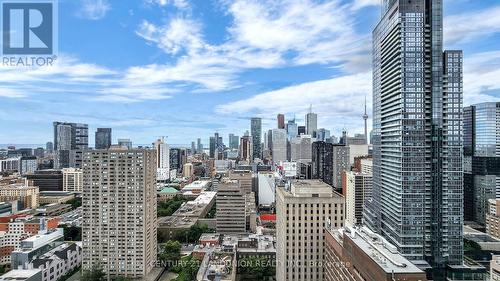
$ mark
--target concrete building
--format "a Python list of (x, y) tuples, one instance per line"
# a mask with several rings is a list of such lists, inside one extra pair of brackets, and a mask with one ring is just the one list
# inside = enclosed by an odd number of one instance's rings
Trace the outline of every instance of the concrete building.
[(309, 135), (315, 138), (317, 133), (317, 114), (312, 112), (312, 107), (311, 105), (309, 113), (307, 113), (305, 117), (306, 125), (306, 130), (305, 134)]
[(486, 215), (486, 233), (498, 239), (500, 239), (500, 199), (489, 199), (488, 202), (488, 212)]
[(312, 161), (312, 137), (309, 135), (300, 135), (299, 137), (295, 138), (290, 141), (290, 151), (291, 161), (296, 162), (304, 163), (308, 163)]
[[(83, 173), (83, 220), (82, 231), (83, 253), (83, 268), (88, 269), (99, 263), (108, 277), (123, 276), (132, 278), (145, 276), (152, 270), (157, 252), (157, 228), (156, 169), (156, 154), (155, 150), (139, 149), (128, 150), (122, 147), (112, 147), (108, 150), (101, 150), (87, 151), (84, 156)], [(135, 169), (128, 169), (129, 165)]]
[(21, 158), (19, 157), (13, 157), (15, 158), (0, 159), (0, 172), (12, 173), (15, 172), (20, 172), (20, 162)]
[(75, 193), (71, 192), (49, 191), (43, 191), (39, 193), (39, 203), (42, 204), (63, 204), (71, 200), (75, 199)]
[(16, 201), (21, 209), (29, 208), (33, 209), (39, 207), (39, 188), (31, 184), (33, 183), (23, 179), (14, 179), (10, 182), (6, 181), (4, 182), (0, 182), (0, 202), (5, 202)]
[(252, 147), (252, 138), (251, 140), (250, 136), (247, 135), (242, 137), (241, 136), (239, 150), (240, 148), (239, 156), (240, 160), (249, 163), (251, 162), (253, 155), (252, 157), (253, 152)]
[(493, 281), (500, 281), (500, 255), (492, 255), (492, 258), (490, 262), (490, 280)]
[(333, 163), (332, 170), (333, 173), (332, 178), (333, 187), (335, 187), (339, 191), (342, 187), (342, 176), (344, 172), (350, 170), (350, 147), (342, 145), (332, 145), (332, 159)]
[(366, 228), (357, 228), (347, 227), (339, 229), (327, 227), (325, 235), (325, 264), (330, 265), (325, 267), (324, 281), (355, 281), (359, 280), (374, 281), (427, 281), (425, 272), (414, 265), (404, 257), (398, 253), (396, 247), (392, 245), (386, 240), (370, 231)]
[(344, 200), (343, 196), (333, 191), (332, 187), (318, 180), (295, 180), (287, 187), (279, 187), (277, 191), (277, 219), (276, 228), (277, 250), (277, 261), (276, 276), (277, 280), (290, 280), (319, 281), (324, 280), (324, 273), (322, 265), (324, 257), (325, 228), (328, 222), (337, 227), (342, 227), (344, 223)]
[(273, 129), (272, 132), (272, 136), (271, 149), (272, 159), (274, 163), (278, 163), (287, 161), (287, 134), (286, 130), (282, 129)]
[(345, 222), (351, 225), (361, 225), (362, 223), (364, 205), (366, 200), (371, 197), (372, 187), (372, 174), (363, 174), (358, 172), (350, 171), (346, 172), (344, 177), (342, 190), (345, 197), (346, 203), (346, 213)]
[(246, 215), (246, 198), (244, 190), (239, 187), (235, 181), (231, 182), (219, 183), (216, 199), (216, 204), (217, 208), (216, 213), (217, 226), (216, 228), (218, 233), (224, 234), (237, 233), (245, 233), (246, 231), (247, 220)]
[(169, 180), (170, 176), (170, 149), (168, 144), (166, 143), (164, 138), (162, 137), (162, 138), (157, 140), (154, 144), (155, 150), (156, 150), (157, 160), (156, 158), (157, 164), (157, 171), (156, 180), (162, 182)]
[(373, 230), (395, 246), (400, 253), (411, 261), (427, 263), (438, 273), (439, 269), (463, 265), (463, 239), (462, 235), (463, 217), (462, 119), (463, 95), (463, 55), (461, 51), (443, 51), (443, 1), (411, 0), (383, 0), (382, 5), (382, 16), (373, 33), (373, 200), (369, 201), (364, 222)]
[(108, 149), (111, 147), (112, 143), (112, 128), (97, 128), (97, 129), (95, 133), (95, 149)]
[(245, 170), (231, 170), (229, 173), (229, 179), (235, 181), (239, 182), (238, 183), (239, 188), (244, 192), (244, 194), (252, 192), (254, 190), (253, 187), (254, 178), (255, 174), (251, 171)]
[(354, 165), (355, 159), (355, 158), (359, 157), (368, 156), (369, 154), (369, 146), (364, 144), (360, 145), (356, 145), (350, 144), (352, 145), (348, 145), (349, 149), (349, 165)]
[(185, 163), (183, 167), (183, 177), (188, 178), (189, 178), (193, 177), (194, 173), (194, 167), (192, 163)]
[(82, 169), (76, 168), (64, 168), (63, 170), (62, 168), (63, 184), (63, 189), (61, 189), (65, 192), (76, 192), (80, 193), (82, 192), (83, 182), (83, 174)]
[(19, 173), (22, 175), (26, 175), (26, 174), (35, 172), (36, 171), (38, 166), (37, 157), (35, 156), (22, 156), (20, 159)]
[(275, 204), (276, 198), (275, 200), (276, 186), (276, 181), (279, 176), (279, 174), (275, 172), (259, 172), (257, 177), (258, 179), (258, 197), (257, 201), (259, 205), (266, 206), (271, 206)]

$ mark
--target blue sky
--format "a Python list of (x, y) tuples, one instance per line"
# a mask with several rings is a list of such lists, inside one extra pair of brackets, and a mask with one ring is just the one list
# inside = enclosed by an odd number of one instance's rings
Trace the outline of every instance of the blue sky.
[[(352, 134), (362, 132), (362, 118), (365, 95), (371, 100), (371, 32), (380, 14), (379, 0), (138, 0), (134, 1), (88, 0), (60, 0), (59, 5), (59, 54), (56, 66), (40, 69), (26, 69), (0, 66), (0, 143), (37, 144), (52, 140), (52, 121), (88, 122), (92, 136), (96, 127), (113, 127), (113, 138), (130, 138), (136, 143), (150, 143), (159, 136), (167, 136), (171, 144), (188, 144), (200, 136), (204, 144), (216, 130), (227, 138), (228, 133), (242, 134), (249, 129), (249, 117), (262, 116), (264, 129), (274, 128), (276, 114), (285, 112), (287, 119), (295, 115), (300, 123), (311, 104), (319, 116), (319, 126), (329, 129), (337, 136), (344, 126)], [(447, 49), (463, 49), (465, 55), (464, 104), (500, 100), (500, 2), (496, 0), (445, 0), (445, 37)]]

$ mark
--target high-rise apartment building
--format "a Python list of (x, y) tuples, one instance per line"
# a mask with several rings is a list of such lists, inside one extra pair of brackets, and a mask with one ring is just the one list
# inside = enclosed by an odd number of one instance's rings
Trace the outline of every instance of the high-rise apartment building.
[(71, 167), (75, 167), (77, 168), (81, 167), (82, 159), (82, 154), (84, 150), (88, 149), (88, 125), (86, 124), (61, 122), (53, 122), (54, 130), (54, 149), (56, 152), (55, 163), (55, 167), (59, 169)]
[(68, 192), (82, 192), (83, 190), (83, 174), (82, 169), (78, 168), (64, 168), (63, 170), (62, 168), (63, 182), (63, 191)]
[(83, 166), (83, 219), (82, 232), (83, 254), (83, 268), (88, 269), (99, 264), (110, 279), (119, 276), (133, 278), (147, 275), (153, 269), (157, 253), (157, 243), (156, 154), (155, 150), (138, 149), (130, 150), (120, 146), (112, 147), (108, 150), (94, 150), (85, 152)]
[(154, 144), (156, 152), (157, 171), (156, 180), (161, 182), (165, 182), (170, 179), (170, 150), (169, 146), (166, 142), (164, 137), (160, 138)]
[(216, 143), (215, 137), (210, 137), (209, 142), (209, 157), (213, 159), (214, 157), (215, 159)]
[(333, 144), (332, 147), (332, 159), (333, 163), (332, 168), (333, 173), (332, 176), (332, 186), (336, 188), (337, 191), (340, 191), (342, 187), (342, 177), (344, 172), (350, 170), (350, 150), (349, 146), (341, 145), (337, 145)]
[(300, 135), (299, 137), (294, 139), (290, 141), (290, 149), (291, 161), (303, 163), (308, 163), (312, 161), (312, 139), (310, 135)]
[(272, 159), (274, 163), (285, 162), (287, 159), (287, 134), (286, 130), (282, 129), (273, 129), (272, 132), (271, 150), (272, 152)]
[(373, 32), (373, 177), (373, 200), (369, 201), (365, 221), (370, 228), (389, 241), (409, 260), (428, 262), (435, 270), (450, 265), (463, 265), (463, 216), (462, 201), (463, 197), (462, 152), (462, 51), (443, 51), (443, 0), (384, 0), (382, 18)]
[(285, 118), (284, 114), (278, 114), (277, 117), (277, 128), (280, 129), (285, 129)]
[(371, 198), (372, 188), (372, 175), (351, 171), (346, 171), (344, 175), (342, 190), (345, 198), (346, 212), (346, 216), (345, 221), (351, 225), (362, 225), (363, 211), (366, 199)]
[(262, 155), (262, 122), (261, 118), (252, 118), (251, 121), (251, 125), (252, 147), (252, 160), (259, 159), (261, 159)]
[(95, 133), (95, 149), (109, 149), (109, 148), (112, 144), (112, 129), (110, 128), (97, 128), (97, 130)]
[(335, 227), (342, 227), (344, 222), (344, 200), (343, 196), (333, 191), (332, 187), (318, 180), (295, 180), (287, 187), (277, 187), (277, 215), (276, 232), (277, 246), (276, 256), (277, 260), (276, 275), (276, 280), (300, 281), (319, 281), (324, 280), (324, 269), (323, 265), (324, 257), (325, 227), (330, 224)]
[(203, 148), (203, 144), (201, 142), (201, 138), (198, 138), (197, 141), (197, 146), (196, 153), (201, 154), (203, 154), (204, 150)]
[(181, 149), (177, 148), (171, 148), (169, 154), (170, 162), (169, 160), (170, 169), (175, 169), (178, 171), (180, 171), (182, 167), (182, 161), (181, 157), (182, 157)]
[(465, 220), (472, 220), (484, 226), (486, 213), (488, 212), (488, 199), (500, 199), (500, 102), (489, 102), (474, 105), (464, 108), (464, 181), (464, 214)]

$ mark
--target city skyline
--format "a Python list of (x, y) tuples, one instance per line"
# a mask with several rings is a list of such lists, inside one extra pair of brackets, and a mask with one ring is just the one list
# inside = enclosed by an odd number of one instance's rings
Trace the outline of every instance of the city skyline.
[[(209, 1), (201, 3), (194, 1), (146, 1), (135, 3), (86, 0), (60, 3), (59, 26), (60, 43), (58, 65), (45, 72), (1, 67), (2, 83), (0, 90), (0, 118), (3, 122), (0, 132), (0, 143), (27, 144), (43, 144), (51, 139), (51, 121), (64, 121), (89, 124), (91, 131), (89, 143), (93, 143), (93, 131), (100, 126), (113, 128), (113, 138), (132, 138), (134, 143), (150, 144), (160, 135), (167, 135), (169, 143), (187, 145), (201, 136), (207, 145), (208, 136), (217, 130), (225, 139), (229, 133), (241, 134), (249, 129), (248, 120), (254, 116), (263, 118), (262, 129), (275, 128), (275, 114), (284, 113), (287, 121), (295, 115), (303, 119), (311, 103), (318, 116), (318, 128), (330, 129), (333, 135), (339, 136), (343, 126), (353, 133), (363, 133), (364, 96), (371, 97), (371, 81), (370, 44), (371, 32), (380, 15), (379, 1), (331, 1), (275, 2), (276, 7), (260, 14), (267, 1)], [(445, 49), (464, 49), (464, 105), (498, 99), (500, 86), (498, 81), (500, 53), (496, 48), (499, 38), (498, 19), (493, 15), (500, 10), (498, 2), (492, 1), (445, 1)], [(369, 128), (371, 128), (371, 98), (368, 102)], [(120, 48), (124, 43), (132, 48)], [(116, 35), (107, 36), (109, 30)]]

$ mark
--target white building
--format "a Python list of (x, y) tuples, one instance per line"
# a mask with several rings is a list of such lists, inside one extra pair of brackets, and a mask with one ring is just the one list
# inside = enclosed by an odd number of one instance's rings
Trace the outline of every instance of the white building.
[(278, 177), (276, 172), (258, 172), (258, 201), (259, 205), (264, 205), (269, 206), (274, 204), (276, 199), (275, 200), (276, 186), (276, 178)]
[(70, 192), (82, 192), (83, 182), (83, 174), (82, 169), (76, 168), (64, 168), (63, 170), (62, 168), (63, 180), (63, 191)]
[(369, 147), (368, 145), (360, 144), (350, 144), (349, 146), (348, 144), (349, 150), (349, 164), (352, 165), (354, 164), (354, 159), (357, 157), (364, 156), (368, 156), (369, 152)]
[(157, 181), (167, 181), (170, 177), (170, 148), (169, 146), (165, 141), (163, 137), (162, 138), (157, 140), (154, 144), (156, 150), (157, 156)]
[(490, 280), (493, 281), (500, 281), (500, 255), (492, 255), (492, 258), (490, 262)]
[(272, 155), (272, 159), (274, 163), (278, 163), (283, 162), (287, 160), (287, 133), (285, 129), (273, 129), (272, 132), (272, 138), (271, 147)]
[(345, 221), (352, 225), (358, 225), (362, 223), (363, 211), (364, 205), (367, 198), (371, 197), (372, 187), (372, 174), (364, 174), (350, 171), (345, 173), (345, 191), (344, 191), (346, 203), (346, 217)]

